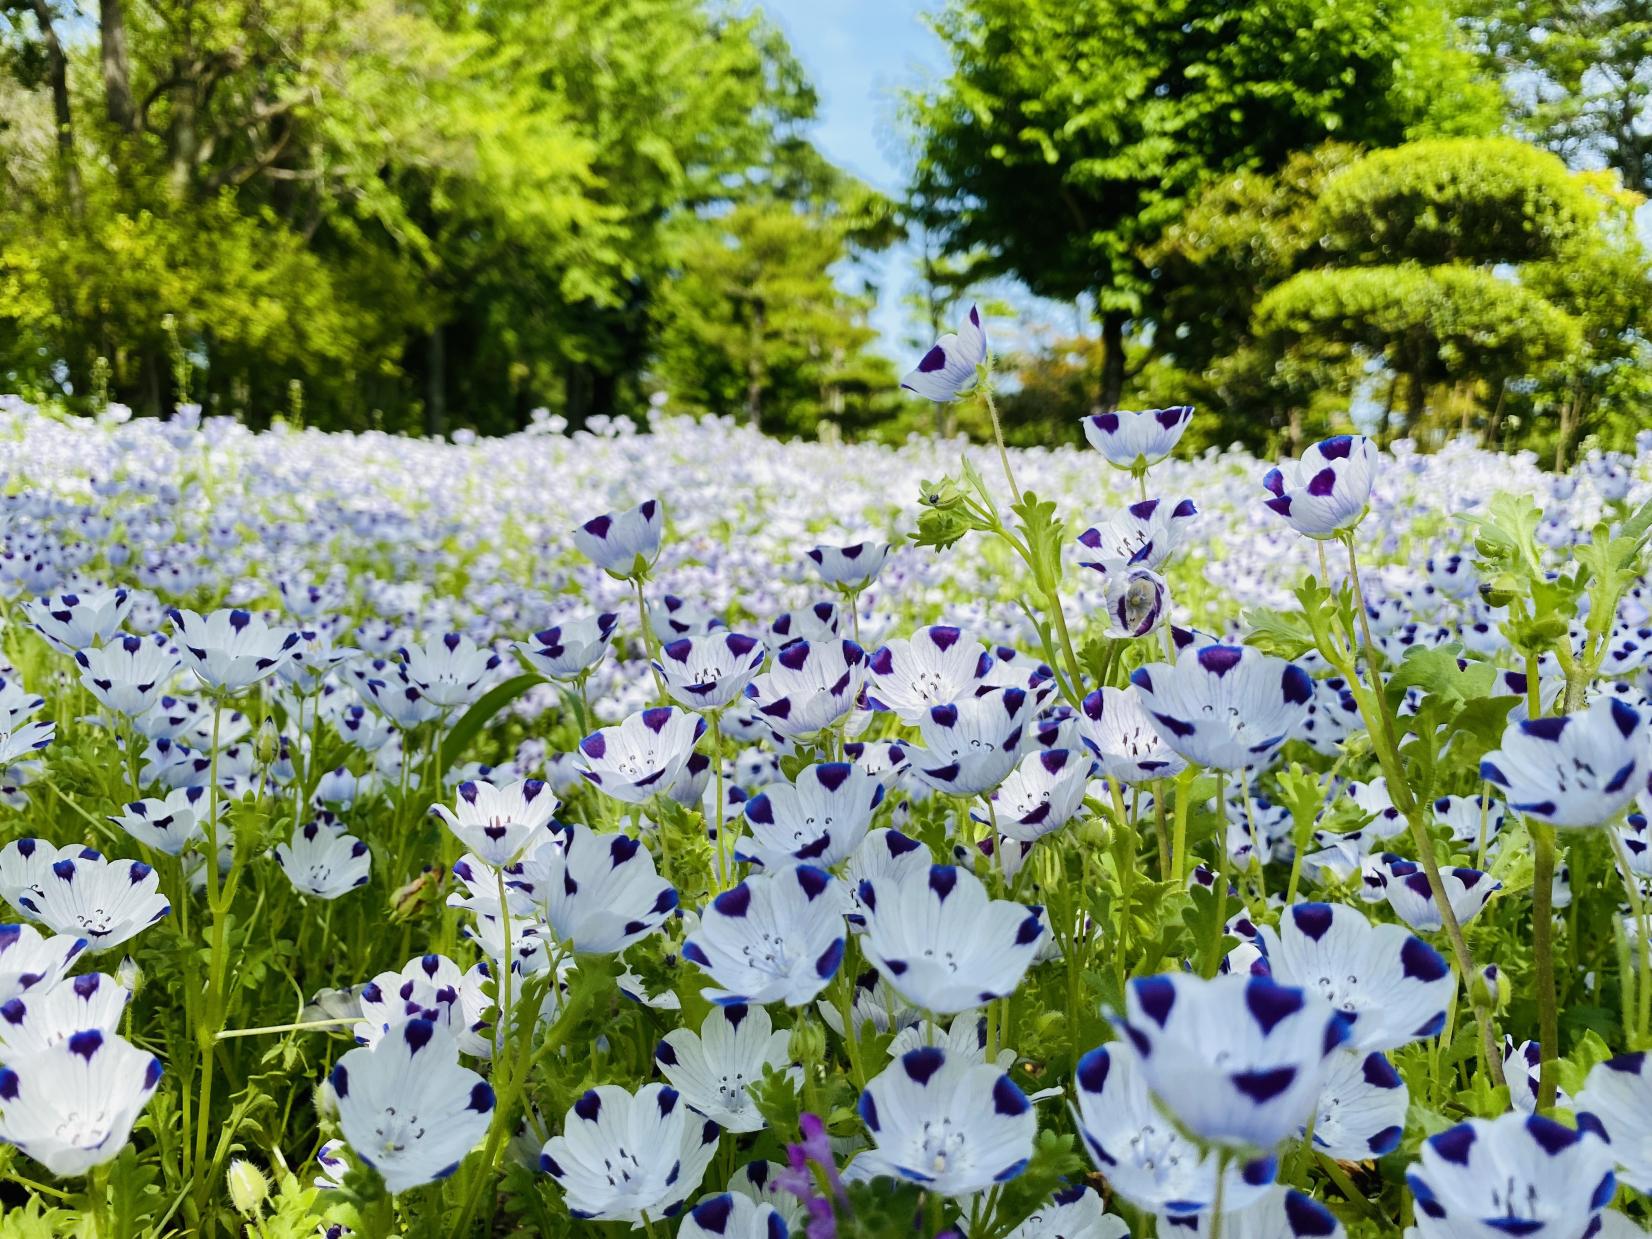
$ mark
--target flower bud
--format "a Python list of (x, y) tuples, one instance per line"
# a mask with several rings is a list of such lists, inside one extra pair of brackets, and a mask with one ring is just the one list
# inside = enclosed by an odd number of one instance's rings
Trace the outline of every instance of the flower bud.
[(130, 993), (135, 996), (141, 987), (144, 977), (142, 970), (131, 957), (127, 955), (116, 968), (116, 978), (119, 984)]
[(812, 1020), (802, 1020), (793, 1028), (789, 1044), (789, 1052), (793, 1060), (802, 1065), (806, 1071), (823, 1061), (826, 1047), (825, 1030), (819, 1022)]
[(269, 1193), (269, 1185), (263, 1173), (254, 1164), (237, 1158), (231, 1162), (226, 1174), (227, 1189), (233, 1207), (245, 1217), (252, 1218), (257, 1216)]
[(256, 738), (254, 749), (255, 760), (260, 767), (268, 767), (274, 763), (280, 751), (279, 735), (272, 721), (267, 717), (260, 726)]
[(1505, 1007), (1511, 995), (1511, 985), (1496, 964), (1486, 964), (1473, 975), (1470, 986), (1470, 1002), (1477, 1008), (1483, 1006), (1495, 1012)]

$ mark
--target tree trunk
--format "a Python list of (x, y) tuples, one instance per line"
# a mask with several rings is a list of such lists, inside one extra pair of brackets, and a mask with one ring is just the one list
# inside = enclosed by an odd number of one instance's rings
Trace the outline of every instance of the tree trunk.
[(196, 84), (186, 65), (177, 62), (174, 68), (180, 78), (171, 91), (171, 128), (169, 136), (169, 183), (175, 195), (182, 197), (187, 193), (193, 181), (199, 143), (197, 124), (197, 103)]
[(1485, 426), (1481, 445), (1484, 450), (1493, 451), (1497, 450), (1497, 442), (1501, 427), (1506, 400), (1508, 379), (1504, 378), (1499, 380), (1497, 398)]
[(425, 412), (425, 432), (432, 436), (440, 436), (446, 433), (447, 415), (446, 382), (446, 348), (444, 328), (438, 324), (430, 331), (426, 373), (427, 385)]
[(750, 325), (747, 370), (746, 413), (748, 423), (753, 430), (761, 430), (763, 396), (766, 380), (762, 351), (765, 320), (765, 308), (759, 301), (755, 307)]
[(135, 132), (137, 127), (136, 110), (131, 86), (126, 27), (122, 0), (100, 0), (101, 67), (105, 90), (106, 113), (111, 123), (123, 131)]
[(1427, 386), (1420, 372), (1414, 370), (1409, 377), (1407, 388), (1408, 405), (1407, 410), (1407, 431), (1411, 432), (1421, 425), (1426, 411)]
[(1115, 411), (1119, 406), (1125, 378), (1125, 361), (1124, 332), (1128, 317), (1120, 311), (1108, 311), (1102, 317), (1102, 357), (1101, 380), (1097, 410), (1103, 413)]
[(75, 150), (72, 110), (69, 89), (67, 56), (55, 29), (53, 12), (46, 0), (32, 0), (32, 6), (46, 53), (55, 124), (60, 176), (70, 209), (78, 215), (82, 209), (83, 198)]
[(1298, 406), (1293, 405), (1289, 410), (1287, 425), (1287, 434), (1290, 454), (1293, 458), (1299, 456), (1302, 450), (1303, 426), (1302, 422), (1303, 410)]

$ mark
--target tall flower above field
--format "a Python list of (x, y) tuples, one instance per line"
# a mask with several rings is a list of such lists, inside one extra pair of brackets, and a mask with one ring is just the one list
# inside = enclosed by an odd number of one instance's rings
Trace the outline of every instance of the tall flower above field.
[(987, 360), (988, 342), (978, 307), (972, 304), (959, 331), (942, 335), (914, 368), (903, 377), (902, 387), (924, 398), (939, 402), (954, 401), (967, 392), (975, 382), (979, 369)]

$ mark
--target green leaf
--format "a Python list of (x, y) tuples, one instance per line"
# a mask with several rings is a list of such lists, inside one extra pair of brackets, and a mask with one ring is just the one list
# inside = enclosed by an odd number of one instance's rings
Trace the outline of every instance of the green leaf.
[(450, 730), (443, 741), (440, 754), (440, 769), (445, 772), (456, 764), (479, 734), (503, 710), (525, 693), (544, 681), (541, 676), (524, 674), (505, 681), (487, 692), (468, 710)]

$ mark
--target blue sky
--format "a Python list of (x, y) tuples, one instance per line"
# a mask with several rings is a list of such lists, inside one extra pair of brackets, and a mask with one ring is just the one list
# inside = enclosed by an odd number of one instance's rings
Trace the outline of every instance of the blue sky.
[[(919, 16), (932, 5), (921, 0), (756, 0), (756, 7), (767, 13), (782, 29), (820, 94), (820, 115), (814, 134), (818, 146), (837, 164), (880, 190), (896, 195), (902, 189), (905, 175), (896, 111), (898, 92), (937, 76), (945, 67), (945, 53)], [(880, 256), (876, 265), (883, 296), (873, 321), (883, 335), (884, 349), (898, 359), (911, 349), (903, 340), (908, 330), (899, 303), (911, 280), (912, 256), (901, 249)]]

